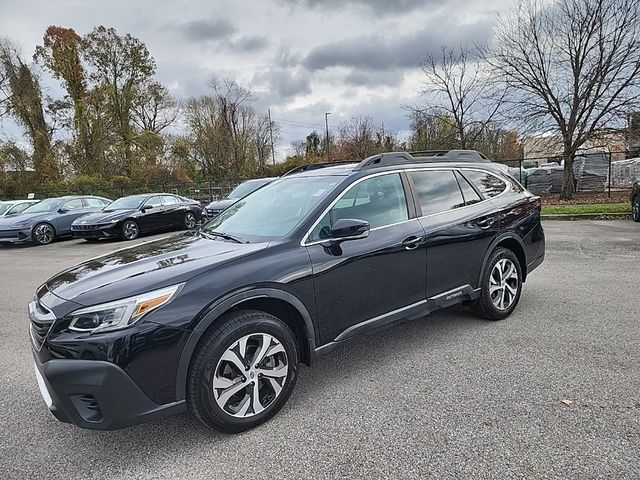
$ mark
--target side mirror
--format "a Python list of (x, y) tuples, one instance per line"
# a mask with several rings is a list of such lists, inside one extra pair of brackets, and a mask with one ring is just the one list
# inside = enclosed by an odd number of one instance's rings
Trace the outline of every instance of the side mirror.
[(143, 212), (145, 211), (153, 208), (153, 205), (144, 205), (143, 207), (142, 205), (141, 211)]
[(335, 245), (343, 241), (362, 239), (368, 237), (370, 232), (370, 226), (368, 222), (356, 219), (338, 219), (331, 227), (331, 237), (326, 241), (327, 245)]
[(59, 209), (58, 212), (62, 214), (69, 212), (69, 209), (65, 207), (63, 207)]

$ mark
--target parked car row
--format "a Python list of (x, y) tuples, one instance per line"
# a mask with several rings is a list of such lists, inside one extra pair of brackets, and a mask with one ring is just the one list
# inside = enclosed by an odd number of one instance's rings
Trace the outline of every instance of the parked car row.
[(155, 231), (186, 228), (191, 229), (204, 220), (203, 210), (199, 202), (176, 195), (164, 193), (155, 193), (123, 197), (115, 201), (100, 196), (66, 196), (51, 198), (39, 201), (14, 201), (0, 203), (0, 220), (0, 243), (23, 243), (30, 242), (40, 245), (51, 243), (56, 238), (75, 237), (93, 241), (103, 238), (121, 238), (127, 240), (133, 240), (141, 234)]
[(174, 194), (162, 193), (139, 194), (123, 197), (113, 201), (107, 198), (96, 196), (66, 196), (37, 200), (14, 200), (0, 203), (0, 243), (23, 243), (30, 242), (41, 245), (51, 243), (55, 238), (69, 237), (82, 238), (88, 241), (95, 241), (107, 238), (120, 238), (126, 240), (133, 240), (144, 234), (163, 230), (178, 229), (192, 229), (205, 220), (215, 218), (225, 210), (250, 194), (275, 181), (276, 177), (246, 180), (232, 190), (226, 199), (218, 200), (210, 203), (203, 209), (200, 202)]

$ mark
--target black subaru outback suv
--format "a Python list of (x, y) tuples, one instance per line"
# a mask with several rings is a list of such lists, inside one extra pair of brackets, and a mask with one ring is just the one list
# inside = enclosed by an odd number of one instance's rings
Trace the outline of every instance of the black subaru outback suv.
[(505, 318), (516, 308), (526, 276), (544, 260), (545, 242), (540, 219), (540, 201), (495, 164), (473, 151), (450, 151), (417, 157), (404, 153), (384, 153), (358, 163), (329, 166), (284, 177), (246, 197), (201, 228), (118, 251), (85, 262), (56, 275), (41, 286), (29, 307), (30, 329), (38, 383), (48, 407), (59, 420), (94, 429), (114, 429), (189, 410), (205, 425), (228, 432), (242, 431), (267, 421), (285, 404), (295, 385), (300, 362), (307, 364), (354, 337), (461, 302), (471, 304), (480, 317), (494, 321)]

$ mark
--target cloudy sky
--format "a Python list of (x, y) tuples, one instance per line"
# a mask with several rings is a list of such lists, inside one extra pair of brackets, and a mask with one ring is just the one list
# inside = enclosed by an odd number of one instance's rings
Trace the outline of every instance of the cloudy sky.
[[(402, 105), (417, 103), (421, 77), (418, 65), (428, 51), (438, 50), (443, 44), (456, 45), (487, 40), (491, 34), (491, 25), (497, 13), (510, 5), (512, 0), (481, 2), (474, 0), (246, 0), (242, 1), (192, 0), (185, 2), (150, 0), (110, 0), (95, 2), (80, 0), (0, 0), (0, 33), (16, 41), (29, 58), (49, 24), (71, 27), (83, 35), (97, 25), (112, 26), (120, 33), (130, 33), (144, 41), (157, 63), (157, 76), (178, 98), (207, 93), (207, 79), (214, 75), (233, 78), (242, 84), (252, 85), (258, 95), (256, 109), (271, 108), (273, 118), (280, 121), (284, 135), (279, 150), (282, 155), (292, 140), (304, 137), (311, 129), (324, 129), (324, 112), (331, 112), (330, 126), (357, 114), (372, 115), (377, 122), (400, 132), (406, 130), (408, 122)], [(57, 88), (53, 81), (45, 79), (45, 89), (54, 93)], [(5, 123), (0, 125), (5, 136), (13, 128)]]

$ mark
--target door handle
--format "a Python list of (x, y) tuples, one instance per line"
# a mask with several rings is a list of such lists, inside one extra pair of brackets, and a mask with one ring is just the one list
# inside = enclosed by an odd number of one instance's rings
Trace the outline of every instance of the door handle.
[(489, 228), (495, 223), (495, 219), (492, 217), (488, 217), (488, 218), (481, 220), (478, 221), (477, 224), (479, 228), (485, 230)]
[(402, 242), (403, 247), (407, 250), (412, 250), (418, 248), (418, 247), (423, 239), (423, 237), (421, 236), (411, 236), (407, 238)]

